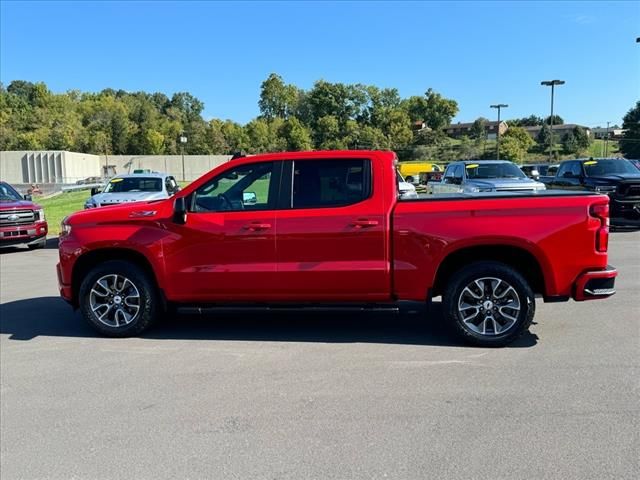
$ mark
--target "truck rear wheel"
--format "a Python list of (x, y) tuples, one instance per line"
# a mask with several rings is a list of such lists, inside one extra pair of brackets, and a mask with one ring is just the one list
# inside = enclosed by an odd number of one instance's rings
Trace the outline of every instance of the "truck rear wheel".
[(157, 289), (149, 275), (136, 265), (125, 261), (114, 260), (105, 262), (95, 267), (86, 275), (81, 284), (79, 292), (79, 304), (83, 315), (90, 325), (102, 334), (111, 337), (126, 337), (138, 335), (151, 326), (157, 318), (160, 310)]
[(533, 291), (523, 276), (510, 266), (497, 262), (476, 262), (462, 269), (453, 275), (443, 296), (443, 305), (445, 314), (450, 325), (463, 340), (473, 345), (487, 347), (502, 347), (517, 339), (529, 329), (535, 313), (535, 299)]

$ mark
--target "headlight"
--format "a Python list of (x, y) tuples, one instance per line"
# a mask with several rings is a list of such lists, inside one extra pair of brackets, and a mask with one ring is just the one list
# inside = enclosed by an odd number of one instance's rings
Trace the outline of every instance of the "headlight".
[(60, 236), (64, 236), (70, 234), (71, 232), (72, 227), (67, 222), (67, 218), (69, 217), (65, 217), (62, 221), (60, 225)]
[(39, 209), (35, 211), (37, 219), (40, 221), (45, 221), (45, 214), (44, 209)]
[(615, 192), (616, 188), (616, 186), (607, 185), (603, 185), (601, 186), (595, 186), (594, 191), (600, 193), (611, 193)]
[(484, 192), (491, 192), (494, 190), (491, 188), (484, 188), (476, 187), (472, 187), (468, 190), (473, 193)]

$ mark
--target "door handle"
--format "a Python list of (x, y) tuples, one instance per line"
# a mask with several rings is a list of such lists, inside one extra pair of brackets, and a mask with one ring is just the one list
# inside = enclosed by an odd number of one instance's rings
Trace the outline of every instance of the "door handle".
[(364, 228), (377, 226), (380, 223), (376, 220), (364, 219), (359, 219), (355, 221), (350, 225), (356, 228)]
[(254, 222), (252, 222), (242, 227), (246, 230), (254, 231), (265, 230), (271, 228), (272, 225), (268, 223)]

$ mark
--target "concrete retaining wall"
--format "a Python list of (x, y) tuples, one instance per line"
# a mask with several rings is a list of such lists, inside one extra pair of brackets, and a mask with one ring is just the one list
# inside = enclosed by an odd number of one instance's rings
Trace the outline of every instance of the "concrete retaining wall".
[(100, 161), (102, 166), (110, 165), (115, 167), (116, 174), (131, 172), (137, 169), (149, 169), (153, 171), (165, 172), (171, 174), (179, 181), (191, 181), (197, 179), (205, 173), (222, 164), (228, 161), (232, 157), (229, 155), (184, 155), (184, 176), (182, 165), (182, 155), (143, 155), (139, 156), (127, 155), (120, 156), (110, 155), (108, 156), (100, 156)]
[(148, 169), (171, 174), (179, 181), (192, 181), (214, 168), (228, 161), (231, 155), (184, 155), (184, 169), (182, 155), (143, 155), (105, 156), (63, 151), (1, 151), (0, 156), (0, 179), (13, 184), (73, 184), (88, 177), (103, 177), (107, 168), (107, 175), (126, 173), (138, 169)]

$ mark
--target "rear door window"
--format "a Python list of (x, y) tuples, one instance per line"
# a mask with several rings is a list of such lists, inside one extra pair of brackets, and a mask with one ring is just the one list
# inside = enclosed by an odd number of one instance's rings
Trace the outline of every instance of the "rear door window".
[(369, 197), (371, 192), (371, 161), (366, 159), (338, 159), (336, 160), (306, 160), (293, 162), (292, 197), (291, 204), (293, 208), (319, 208), (345, 206), (361, 202)]

